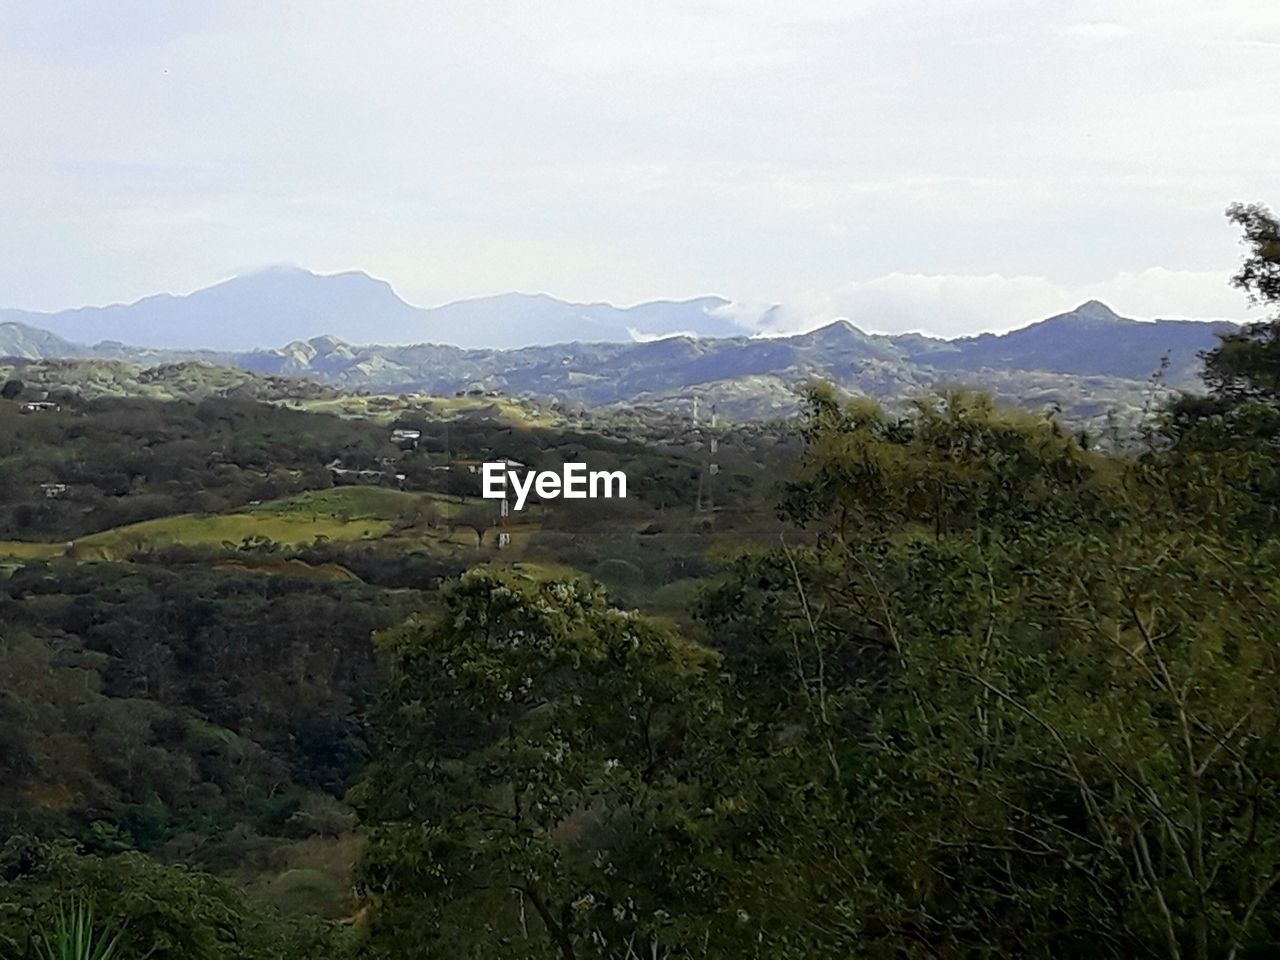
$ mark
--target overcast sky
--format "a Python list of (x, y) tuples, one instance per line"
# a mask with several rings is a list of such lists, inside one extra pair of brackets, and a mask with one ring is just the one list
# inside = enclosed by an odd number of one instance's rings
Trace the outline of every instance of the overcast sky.
[(323, 273), (358, 268), (390, 281), (404, 298), (421, 305), (511, 290), (618, 303), (716, 293), (749, 306), (782, 302), (784, 323), (801, 327), (844, 315), (869, 330), (952, 333), (1013, 327), (1098, 297), (1128, 316), (1246, 317), (1244, 298), (1225, 284), (1242, 251), (1222, 211), (1231, 200), (1280, 202), (1280, 4), (1253, 0), (1015, 0), (581, 0), (419, 0), (411, 3), (91, 2), (0, 0), (0, 306), (46, 309), (135, 299), (158, 291), (187, 292), (255, 266), (291, 262)]

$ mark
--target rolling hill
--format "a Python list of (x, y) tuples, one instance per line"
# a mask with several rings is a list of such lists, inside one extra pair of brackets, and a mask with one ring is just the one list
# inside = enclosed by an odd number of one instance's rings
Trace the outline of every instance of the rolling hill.
[[(646, 405), (666, 410), (684, 410), (695, 393), (730, 417), (748, 419), (786, 415), (797, 409), (796, 386), (816, 377), (891, 403), (943, 386), (979, 386), (1006, 400), (1036, 409), (1055, 408), (1080, 421), (1096, 422), (1114, 412), (1131, 422), (1151, 398), (1154, 374), (1160, 372), (1158, 388), (1193, 390), (1199, 387), (1200, 352), (1212, 348), (1229, 324), (1163, 320), (1146, 322), (1123, 318), (1094, 300), (1070, 311), (1004, 334), (945, 340), (914, 335), (870, 335), (843, 321), (800, 335), (772, 338), (678, 336), (638, 342), (582, 341), (508, 349), (471, 349), (427, 343), (398, 346), (354, 344), (331, 335), (294, 340), (282, 347), (239, 352), (128, 347), (114, 341), (87, 347), (25, 324), (0, 324), (0, 350), (28, 358), (82, 357), (106, 364), (95, 376), (149, 383), (212, 379), (218, 392), (241, 386), (226, 374), (197, 374), (193, 363), (213, 364), (272, 378), (270, 391), (278, 394), (285, 377), (322, 382), (347, 391), (453, 393), (460, 391), (496, 392), (574, 406)], [(159, 374), (123, 373), (109, 362), (159, 369)]]

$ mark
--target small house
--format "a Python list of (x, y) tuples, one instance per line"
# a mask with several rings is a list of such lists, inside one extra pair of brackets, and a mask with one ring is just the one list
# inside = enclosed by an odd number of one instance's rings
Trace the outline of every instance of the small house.
[(403, 449), (416, 449), (421, 437), (421, 431), (414, 429), (396, 428), (392, 430), (390, 437), (391, 442)]

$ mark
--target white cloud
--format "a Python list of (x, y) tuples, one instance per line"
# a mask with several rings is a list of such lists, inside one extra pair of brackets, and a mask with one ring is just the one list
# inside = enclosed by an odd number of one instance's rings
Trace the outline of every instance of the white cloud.
[(698, 338), (699, 334), (695, 331), (676, 330), (658, 333), (645, 333), (636, 328), (628, 327), (627, 331), (633, 342), (642, 343), (648, 343), (678, 337)]
[(1025, 276), (892, 273), (840, 286), (830, 292), (808, 291), (767, 310), (758, 305), (736, 304), (733, 309), (738, 322), (762, 334), (773, 335), (804, 331), (844, 318), (865, 331), (889, 333), (914, 332), (950, 337), (980, 332), (1004, 332), (1072, 309), (1088, 300), (1101, 300), (1122, 316), (1138, 319), (1171, 318), (1240, 321), (1254, 316), (1241, 293), (1229, 287), (1227, 273), (1214, 271), (1180, 271), (1155, 266), (1138, 272), (1122, 272), (1094, 283), (1062, 284), (1040, 276)]

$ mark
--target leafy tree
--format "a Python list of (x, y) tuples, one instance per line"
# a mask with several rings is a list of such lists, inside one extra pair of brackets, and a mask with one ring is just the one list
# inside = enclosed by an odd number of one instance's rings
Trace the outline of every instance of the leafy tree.
[(382, 746), (355, 798), (370, 832), (362, 883), (375, 908), (375, 930), (397, 957), (437, 956), (450, 943), (466, 944), (467, 956), (575, 957), (622, 956), (628, 946), (688, 941), (710, 904), (713, 873), (700, 859), (715, 846), (715, 799), (705, 787), (718, 743), (717, 657), (655, 622), (605, 605), (600, 589), (583, 583), (545, 582), (479, 569), (447, 589), (439, 615), (386, 632), (378, 640), (393, 662), (389, 687), (378, 715)]
[[(844, 414), (820, 394), (810, 418), (809, 449), (791, 496), (818, 535), (812, 543), (745, 558), (699, 608), (709, 639), (723, 650), (759, 735), (747, 757), (757, 854), (745, 857), (732, 896), (763, 925), (776, 949), (800, 956), (1104, 956), (1225, 957), (1275, 949), (1280, 933), (1280, 826), (1277, 638), (1268, 609), (1280, 580), (1277, 551), (1192, 522), (1146, 474), (1156, 468), (1082, 458), (1046, 424), (1002, 422), (970, 404), (964, 417), (937, 414), (929, 403), (899, 425), (871, 409)], [(894, 513), (874, 514), (879, 491), (899, 491)], [(885, 473), (866, 488), (839, 478), (863, 475), (869, 462)], [(841, 522), (852, 514), (877, 520), (850, 531)], [(922, 475), (926, 497), (910, 498)]]
[[(1215, 403), (1208, 409), (1218, 409), (1252, 400), (1280, 400), (1280, 316), (1245, 325), (1241, 330), (1220, 336), (1221, 344), (1204, 355), (1206, 384)], [(1248, 253), (1231, 283), (1246, 293), (1251, 303), (1264, 306), (1280, 306), (1280, 221), (1262, 204), (1233, 204), (1228, 211), (1228, 217), (1241, 228)], [(1186, 413), (1202, 412), (1205, 407), (1191, 404)]]
[(989, 396), (966, 391), (953, 391), (916, 401), (908, 417), (892, 418), (872, 401), (861, 399), (841, 400), (830, 387), (819, 384), (809, 388), (801, 431), (806, 443), (799, 469), (786, 488), (781, 511), (790, 520), (841, 540), (908, 525), (931, 530), (937, 537), (951, 531), (984, 529), (1034, 521), (1047, 513), (1079, 520), (1115, 508), (1108, 461), (1087, 451), (1054, 421), (1015, 411), (997, 409)]
[[(1201, 524), (1270, 536), (1280, 519), (1280, 317), (1276, 315), (1221, 336), (1219, 345), (1204, 355), (1207, 396), (1182, 395), (1163, 410), (1159, 426), (1170, 446), (1152, 452), (1150, 477)], [(1280, 306), (1280, 223), (1265, 206), (1235, 204), (1227, 214), (1241, 229), (1248, 253), (1232, 283), (1246, 292), (1253, 303), (1271, 307)]]

